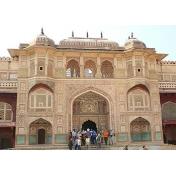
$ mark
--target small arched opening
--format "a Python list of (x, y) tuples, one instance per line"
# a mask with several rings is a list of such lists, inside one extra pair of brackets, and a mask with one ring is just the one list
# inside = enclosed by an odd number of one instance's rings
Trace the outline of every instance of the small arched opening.
[(42, 119), (41, 117), (40, 119), (38, 119), (31, 123), (29, 127), (29, 143), (32, 144), (50, 144), (52, 141), (52, 127), (51, 123), (46, 120)]
[(139, 117), (137, 118), (131, 122), (130, 126), (131, 140), (134, 142), (149, 141), (151, 141), (151, 130), (150, 123), (148, 121), (141, 117)]
[(75, 60), (71, 59), (73, 60), (71, 60), (67, 63), (66, 72), (66, 77), (75, 78), (80, 77), (80, 70), (79, 63)]
[(113, 66), (111, 62), (106, 60), (107, 61), (102, 62), (101, 67), (102, 78), (113, 78), (113, 73), (114, 71)]
[(84, 68), (84, 76), (87, 78), (94, 78), (96, 73), (96, 67), (95, 62), (91, 61), (93, 60), (89, 60), (87, 61), (86, 62)]

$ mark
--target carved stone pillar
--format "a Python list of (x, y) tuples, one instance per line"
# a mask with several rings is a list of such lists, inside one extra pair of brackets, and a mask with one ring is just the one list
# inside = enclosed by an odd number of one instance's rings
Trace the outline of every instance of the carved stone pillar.
[(101, 78), (101, 70), (100, 57), (97, 57), (97, 72), (95, 76), (97, 78)]
[(37, 70), (38, 66), (37, 59), (35, 59), (35, 75), (37, 75)]
[(81, 55), (80, 60), (80, 78), (83, 78), (84, 76), (84, 59)]
[(80, 78), (84, 78), (84, 65), (80, 65)]
[(113, 65), (114, 71), (113, 77), (116, 78), (118, 77), (118, 73), (117, 64), (117, 58), (115, 56), (113, 64), (115, 65)]

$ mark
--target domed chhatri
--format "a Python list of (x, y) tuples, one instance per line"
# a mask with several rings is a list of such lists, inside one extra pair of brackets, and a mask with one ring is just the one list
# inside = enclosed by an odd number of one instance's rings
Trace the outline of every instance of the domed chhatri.
[(126, 50), (127, 49), (131, 49), (134, 48), (138, 49), (142, 49), (146, 48), (146, 47), (145, 43), (141, 41), (134, 37), (133, 33), (131, 33), (131, 36), (129, 36), (127, 41), (124, 46)]
[(41, 34), (36, 37), (36, 39), (34, 39), (34, 41), (29, 45), (31, 46), (35, 45), (42, 46), (50, 46), (54, 47), (55, 45), (54, 41), (46, 36), (44, 33), (43, 28), (41, 28)]
[(61, 48), (75, 48), (92, 49), (117, 49), (119, 47), (118, 43), (104, 38), (103, 37), (102, 32), (101, 34), (101, 38), (90, 38), (88, 35), (88, 31), (86, 34), (87, 37), (86, 38), (80, 37), (74, 37), (74, 33), (72, 31), (72, 37), (60, 41), (58, 47)]

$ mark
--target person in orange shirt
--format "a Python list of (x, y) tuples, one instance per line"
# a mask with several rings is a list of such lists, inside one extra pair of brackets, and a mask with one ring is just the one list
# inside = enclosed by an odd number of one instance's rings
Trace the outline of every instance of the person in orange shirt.
[(106, 128), (103, 132), (103, 134), (105, 145), (107, 145), (108, 141), (109, 133), (107, 129)]

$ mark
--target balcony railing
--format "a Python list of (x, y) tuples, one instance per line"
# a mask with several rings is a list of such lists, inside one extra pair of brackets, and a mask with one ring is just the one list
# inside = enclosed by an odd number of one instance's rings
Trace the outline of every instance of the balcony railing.
[(159, 82), (159, 88), (162, 89), (176, 89), (176, 82)]
[(18, 84), (18, 82), (17, 81), (5, 80), (4, 81), (0, 81), (0, 88), (17, 88)]

